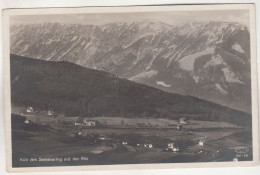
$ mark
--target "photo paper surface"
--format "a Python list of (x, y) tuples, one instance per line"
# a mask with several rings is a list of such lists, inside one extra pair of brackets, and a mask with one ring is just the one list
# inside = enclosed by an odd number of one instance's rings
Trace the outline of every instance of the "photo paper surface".
[(257, 164), (259, 159), (256, 66), (254, 5), (209, 5), (114, 7), (104, 7), (41, 9), (11, 9), (4, 11), (5, 52), (4, 56), (5, 82), (5, 112), (8, 168), (11, 171), (48, 171), (48, 166), (58, 170), (66, 168), (85, 170), (119, 168), (128, 169), (156, 167), (161, 168), (177, 167), (244, 166)]

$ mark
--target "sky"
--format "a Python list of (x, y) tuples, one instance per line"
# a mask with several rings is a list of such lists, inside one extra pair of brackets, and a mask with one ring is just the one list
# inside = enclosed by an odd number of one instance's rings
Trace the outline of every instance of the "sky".
[(178, 25), (186, 23), (195, 22), (206, 22), (211, 21), (230, 22), (234, 22), (239, 23), (245, 25), (249, 28), (249, 10), (218, 10), (212, 11), (192, 11), (158, 12), (124, 13), (97, 13), (75, 14), (67, 14), (59, 15), (61, 14), (49, 15), (30, 15), (10, 16), (10, 25), (30, 24), (47, 23), (53, 23), (76, 24), (84, 24), (101, 25), (114, 22), (126, 22), (130, 23), (135, 21), (148, 20), (153, 20), (166, 23), (172, 25)]

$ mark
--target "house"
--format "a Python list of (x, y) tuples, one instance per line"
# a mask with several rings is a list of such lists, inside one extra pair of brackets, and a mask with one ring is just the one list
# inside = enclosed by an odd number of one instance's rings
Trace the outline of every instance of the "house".
[(80, 130), (78, 133), (79, 136), (83, 134), (82, 133)]
[(174, 143), (168, 143), (168, 148), (172, 149), (174, 147)]
[(174, 152), (178, 152), (179, 150), (179, 148), (177, 147), (175, 147), (171, 150)]
[(124, 142), (123, 140), (122, 145), (127, 145), (128, 144), (125, 140)]
[(174, 146), (174, 143), (169, 143), (167, 148), (164, 150), (168, 151), (177, 152), (179, 151), (179, 148)]
[(94, 121), (83, 121), (82, 127), (83, 126), (96, 126), (96, 122)]
[(199, 149), (198, 154), (202, 154), (203, 152), (204, 151), (200, 150)]
[(53, 111), (51, 110), (50, 109), (47, 113), (48, 117), (49, 116), (53, 115)]
[(26, 110), (27, 113), (29, 113), (33, 112), (33, 108), (31, 107), (27, 107)]
[(187, 124), (187, 119), (184, 117), (183, 117), (179, 119), (179, 123), (182, 124)]
[(149, 148), (153, 148), (153, 145), (151, 144), (144, 144), (144, 147)]
[(168, 145), (168, 149), (173, 149), (174, 147), (174, 143), (169, 143)]
[(81, 126), (82, 124), (83, 123), (75, 122), (74, 121), (74, 125), (77, 126)]
[(30, 122), (27, 118), (24, 122), (25, 124), (29, 124)]
[(204, 141), (200, 140), (198, 144), (200, 146), (204, 146)]
[(103, 140), (105, 140), (105, 136), (99, 136), (99, 140), (105, 141)]
[(140, 146), (139, 142), (138, 144), (137, 142), (136, 146)]

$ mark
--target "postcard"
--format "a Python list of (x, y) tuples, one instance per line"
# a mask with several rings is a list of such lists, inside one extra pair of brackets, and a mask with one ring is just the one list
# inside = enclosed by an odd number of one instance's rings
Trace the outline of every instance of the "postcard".
[(4, 79), (5, 125), (7, 170), (13, 172), (84, 170), (135, 169), (200, 167), (248, 166), (259, 165), (258, 118), (255, 13), (254, 4), (187, 5), (106, 7), (12, 9), (5, 9), (3, 13)]

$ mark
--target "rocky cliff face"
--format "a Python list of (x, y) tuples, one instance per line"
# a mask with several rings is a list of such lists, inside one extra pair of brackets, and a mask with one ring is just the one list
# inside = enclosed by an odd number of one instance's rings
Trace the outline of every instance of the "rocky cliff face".
[(60, 24), (56, 23), (15, 26), (11, 27), (11, 53), (13, 54), (51, 61), (69, 61), (88, 68), (102, 70), (141, 83), (171, 92), (194, 96), (205, 99), (233, 108), (251, 113), (250, 45), (250, 35), (247, 28), (242, 25), (234, 23), (213, 22), (201, 23), (194, 23), (178, 26), (173, 26), (159, 22), (151, 21), (141, 21), (143, 22), (125, 23), (113, 23), (96, 26), (92, 25), (64, 24)]

